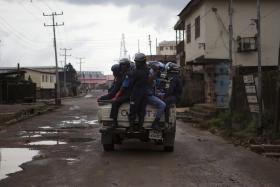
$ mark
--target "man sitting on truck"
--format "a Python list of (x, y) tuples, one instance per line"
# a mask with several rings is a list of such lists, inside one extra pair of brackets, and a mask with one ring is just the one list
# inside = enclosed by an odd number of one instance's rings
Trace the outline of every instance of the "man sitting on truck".
[(179, 75), (180, 73), (180, 68), (177, 64), (170, 62), (166, 64), (167, 78), (169, 83), (169, 87), (168, 85), (164, 98), (165, 103), (166, 101), (167, 106), (169, 106), (173, 104), (176, 104), (177, 102), (180, 98), (182, 91), (182, 83)]
[(166, 121), (168, 121), (169, 114), (169, 110), (170, 106), (177, 103), (182, 93), (182, 83), (179, 75), (180, 73), (180, 68), (177, 64), (170, 62), (166, 64), (167, 78), (168, 83), (166, 88), (166, 92), (164, 95), (164, 100), (166, 104), (167, 108), (166, 109)]
[(121, 72), (120, 65), (118, 64), (116, 64), (111, 67), (111, 71), (113, 72), (114, 80), (114, 81), (111, 88), (108, 90), (108, 94), (105, 95), (100, 97), (98, 100), (99, 101), (105, 100), (109, 100), (113, 99), (116, 95), (117, 93), (120, 89), (122, 85), (123, 80), (123, 76)]
[[(129, 117), (130, 129), (132, 130), (136, 130), (143, 125), (146, 112), (146, 107), (147, 101), (146, 103), (147, 90), (149, 71), (147, 67), (146, 60), (146, 55), (142, 53), (137, 53), (134, 60), (136, 65), (136, 69), (132, 72), (131, 77), (131, 82), (132, 90), (130, 100), (130, 110)], [(138, 116), (139, 120), (138, 122), (138, 126), (135, 126), (136, 115), (137, 116)]]
[(152, 128), (157, 129), (161, 128), (160, 127), (160, 122), (159, 124), (162, 114), (164, 113), (166, 106), (166, 105), (160, 98), (156, 96), (156, 82), (159, 77), (160, 77), (161, 71), (161, 67), (159, 62), (150, 62), (149, 65), (150, 66), (149, 77), (148, 92), (147, 99), (147, 103), (155, 107), (156, 107), (157, 110), (155, 119), (152, 124)]
[(118, 92), (112, 100), (112, 105), (111, 109), (110, 118), (113, 119), (112, 128), (116, 128), (118, 125), (118, 121), (117, 123), (119, 109), (122, 104), (126, 102), (129, 102), (130, 98), (131, 90), (131, 85), (129, 81), (130, 73), (132, 65), (131, 64), (130, 60), (126, 58), (122, 58), (119, 63), (120, 65), (121, 73), (123, 77), (121, 87)]

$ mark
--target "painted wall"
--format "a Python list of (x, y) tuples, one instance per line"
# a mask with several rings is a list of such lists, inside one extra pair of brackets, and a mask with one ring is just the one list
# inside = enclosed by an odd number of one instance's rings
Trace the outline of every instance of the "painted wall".
[[(205, 43), (206, 41), (206, 24), (204, 20), (205, 20), (203, 16), (204, 15), (206, 14), (206, 6), (207, 5), (203, 4), (201, 6), (197, 8), (197, 10), (192, 12), (186, 19), (185, 22), (185, 26), (186, 30), (185, 35), (186, 37), (185, 42), (186, 62), (191, 61), (203, 55), (205, 55), (205, 51), (201, 45), (200, 43)], [(200, 37), (196, 39), (195, 38), (195, 19), (199, 16), (201, 17), (201, 21), (200, 28), (201, 28), (200, 33)], [(187, 25), (188, 25), (191, 24), (191, 42), (189, 43), (187, 43)]]
[[(56, 78), (55, 74), (42, 73), (34, 71), (24, 69), (25, 72), (26, 70), (25, 79), (28, 80), (29, 76), (30, 76), (33, 82), (36, 83), (36, 87), (39, 89), (55, 89)], [(45, 77), (43, 82), (43, 78), (42, 75), (47, 76), (47, 80)], [(51, 78), (50, 78), (51, 76), (53, 81), (51, 83)]]
[[(200, 15), (201, 19), (201, 37), (195, 40), (194, 37), (195, 29), (193, 25), (192, 30), (192, 39), (191, 43), (185, 45), (186, 55), (186, 61), (192, 60), (204, 54), (206, 58), (223, 59), (227, 59), (229, 55), (228, 48), (229, 33), (228, 32), (229, 19), (228, 12), (228, 0), (207, 0), (184, 21), (186, 25), (190, 23), (194, 24), (195, 18)], [(257, 32), (256, 30), (256, 26), (251, 19), (256, 19), (256, 0), (235, 0), (234, 5), (234, 50), (233, 65), (253, 66), (257, 66), (257, 52), (237, 53), (237, 36), (246, 37), (254, 37)], [(261, 23), (262, 35), (262, 59), (263, 65), (269, 66), (273, 65), (277, 65), (278, 59), (278, 52), (280, 37), (280, 26), (279, 22), (280, 14), (280, 0), (267, 0), (261, 1), (262, 17)], [(205, 50), (199, 47), (199, 43), (205, 43)], [(212, 10), (212, 8), (217, 8), (217, 16)]]

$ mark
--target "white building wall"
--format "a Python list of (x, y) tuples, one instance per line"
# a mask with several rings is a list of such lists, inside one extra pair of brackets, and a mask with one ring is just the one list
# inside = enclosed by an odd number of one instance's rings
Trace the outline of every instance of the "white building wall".
[[(229, 44), (229, 38), (228, 27), (229, 23), (228, 8), (228, 1), (222, 0), (212, 0), (206, 2), (206, 9), (210, 10), (214, 7), (218, 9), (217, 13), (220, 17), (222, 21), (218, 20), (214, 12), (212, 11), (205, 17), (206, 29), (206, 58), (210, 58), (227, 59), (229, 56), (228, 48)], [(257, 52), (251, 52), (237, 53), (237, 36), (246, 37), (254, 37), (257, 33), (256, 26), (252, 20), (257, 18), (256, 5), (256, 1), (252, 0), (236, 0), (234, 3), (234, 17), (233, 21), (234, 33), (234, 44), (233, 65), (253, 66), (257, 66)], [(280, 12), (280, 1), (276, 0), (267, 0), (261, 2), (262, 14), (261, 26), (262, 32), (262, 40), (261, 38), (262, 46), (262, 59), (263, 65), (269, 66), (277, 64), (279, 43), (280, 39), (280, 26), (279, 22)]]
[[(185, 35), (186, 37), (185, 42), (186, 62), (191, 61), (203, 55), (205, 55), (205, 52), (202, 45), (200, 45), (206, 42), (206, 24), (203, 17), (206, 13), (206, 5), (204, 4), (202, 4), (197, 10), (192, 12), (192, 13), (185, 21), (185, 25), (186, 31)], [(195, 20), (199, 15), (201, 20), (200, 23), (200, 29), (201, 27), (200, 33), (200, 37), (196, 39), (195, 38), (195, 28), (194, 23), (195, 25)], [(187, 25), (190, 24), (192, 25), (191, 30), (191, 42), (189, 43), (187, 43)]]
[[(27, 69), (23, 70), (26, 71), (25, 78), (27, 81), (29, 77), (30, 76), (33, 82), (36, 83), (36, 87), (40, 89), (55, 89), (56, 78), (55, 74), (42, 73), (30, 70), (25, 70)], [(46, 78), (43, 82), (42, 75), (46, 76), (48, 77), (47, 81)], [(52, 77), (52, 83), (50, 77)]]

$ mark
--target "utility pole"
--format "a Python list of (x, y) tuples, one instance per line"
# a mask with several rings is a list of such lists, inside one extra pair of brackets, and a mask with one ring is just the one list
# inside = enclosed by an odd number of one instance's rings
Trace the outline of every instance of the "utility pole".
[(276, 87), (276, 97), (275, 101), (276, 105), (275, 109), (274, 120), (275, 132), (277, 133), (279, 132), (279, 128), (280, 114), (280, 42), (279, 44), (278, 61), (278, 73)]
[(79, 60), (78, 64), (79, 62), (80, 70), (80, 79), (82, 75), (82, 63), (85, 63), (82, 61), (86, 58), (80, 57), (75, 58)]
[(261, 15), (260, 0), (257, 0), (257, 39), (258, 57), (258, 93), (259, 107), (258, 124), (258, 128), (262, 129), (263, 128), (262, 123), (263, 108), (262, 101), (262, 61), (261, 56), (262, 58), (261, 43)]
[(138, 38), (138, 53), (140, 53), (140, 40)]
[(229, 56), (230, 64), (230, 68), (232, 68), (233, 58), (233, 0), (229, 0)]
[(69, 49), (65, 48), (61, 49), (63, 48), (59, 49), (65, 52), (63, 53), (65, 54), (61, 54), (60, 56), (64, 56), (64, 82), (63, 80), (64, 84), (64, 87), (63, 85), (64, 89), (64, 93), (68, 92), (67, 91), (67, 86), (66, 83), (67, 85), (66, 76), (66, 71), (67, 57), (69, 57), (72, 55), (67, 55), (67, 51), (73, 50), (70, 48)]
[[(229, 0), (229, 12), (228, 10), (229, 16), (229, 65), (228, 69), (229, 75), (229, 80), (231, 84), (231, 87), (233, 87), (233, 67), (232, 69), (233, 63), (233, 0)], [(232, 95), (232, 88), (229, 88), (228, 95), (229, 93), (229, 105), (228, 107), (231, 114), (232, 114), (232, 107), (231, 103)], [(231, 127), (232, 125), (232, 120), (231, 122)]]
[(157, 37), (156, 40), (156, 53), (157, 53), (158, 41)]
[(64, 23), (60, 24), (56, 23), (55, 20), (55, 16), (58, 16), (63, 15), (63, 12), (59, 14), (58, 14), (55, 12), (51, 13), (53, 14), (47, 14), (43, 13), (43, 16), (51, 16), (52, 18), (52, 24), (50, 25), (44, 24), (45, 27), (53, 27), (53, 31), (54, 37), (53, 41), (54, 43), (55, 59), (56, 67), (56, 93), (55, 104), (60, 106), (61, 102), (60, 87), (58, 67), (57, 51), (56, 36), (56, 29), (54, 29), (58, 26), (64, 26)]
[(148, 39), (150, 51), (150, 55), (152, 56), (152, 46), (151, 35), (148, 35)]

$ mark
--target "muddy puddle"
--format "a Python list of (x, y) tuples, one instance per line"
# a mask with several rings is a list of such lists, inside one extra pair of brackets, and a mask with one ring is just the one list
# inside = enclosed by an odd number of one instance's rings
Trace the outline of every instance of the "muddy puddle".
[(80, 110), (80, 106), (72, 106), (68, 109), (71, 111), (73, 111)]
[(94, 96), (92, 94), (88, 94), (84, 97), (87, 98), (92, 98)]
[(42, 129), (52, 129), (52, 127), (50, 126), (45, 126), (41, 127), (38, 128)]
[(98, 120), (92, 120), (87, 118), (89, 117), (85, 116), (80, 116), (82, 117), (75, 116), (73, 120), (67, 120), (63, 121), (59, 124), (57, 125), (61, 128), (84, 128), (93, 127), (97, 125), (98, 124)]
[(24, 163), (31, 161), (33, 158), (34, 157), (39, 154), (39, 151), (35, 150), (31, 150), (26, 148), (0, 148), (0, 180), (7, 178), (9, 174), (17, 172), (22, 171), (22, 168), (19, 166), (22, 165)]
[(44, 136), (59, 134), (58, 133), (57, 131), (48, 131), (44, 130), (42, 131), (20, 131), (22, 132), (18, 133), (18, 137), (19, 136), (23, 138), (40, 138)]
[(28, 145), (64, 145), (68, 143), (61, 141), (50, 140), (46, 140), (48, 141), (36, 141), (28, 143)]

